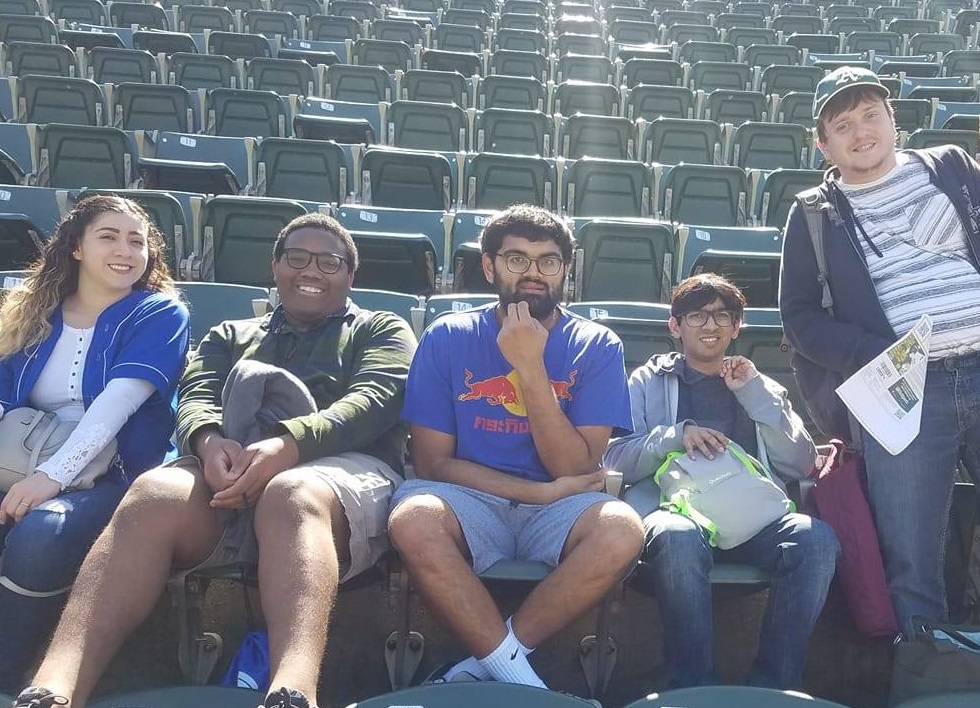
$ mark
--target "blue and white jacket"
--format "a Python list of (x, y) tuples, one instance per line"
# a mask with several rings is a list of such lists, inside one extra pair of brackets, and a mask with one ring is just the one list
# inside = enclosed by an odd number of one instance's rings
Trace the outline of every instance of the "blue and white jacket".
[[(160, 464), (175, 449), (170, 440), (175, 426), (177, 384), (184, 367), (189, 343), (189, 314), (187, 308), (176, 299), (154, 292), (137, 290), (105, 309), (98, 318), (83, 370), (82, 389), (83, 403), (86, 409), (113, 378), (135, 378), (149, 381), (157, 389), (128, 420), (117, 435), (118, 450), (126, 478), (130, 481), (144, 471)], [(29, 405), (29, 396), (64, 329), (60, 306), (51, 317), (52, 332), (44, 341), (0, 361), (0, 403), (5, 411)]]

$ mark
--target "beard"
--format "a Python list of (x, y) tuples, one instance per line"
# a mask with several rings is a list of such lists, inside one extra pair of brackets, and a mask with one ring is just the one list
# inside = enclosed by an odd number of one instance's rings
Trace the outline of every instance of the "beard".
[(500, 283), (496, 284), (497, 295), (501, 304), (505, 309), (511, 303), (526, 302), (532, 317), (539, 320), (545, 320), (553, 313), (560, 301), (560, 294), (563, 287), (563, 283), (555, 288), (545, 285), (547, 292), (543, 293), (533, 293), (519, 292), (520, 282), (513, 289), (505, 288)]

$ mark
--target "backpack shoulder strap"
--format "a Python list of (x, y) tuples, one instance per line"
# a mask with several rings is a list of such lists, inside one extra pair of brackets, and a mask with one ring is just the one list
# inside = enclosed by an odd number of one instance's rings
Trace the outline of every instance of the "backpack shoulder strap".
[(829, 285), (824, 247), (823, 218), (819, 205), (823, 199), (821, 187), (814, 187), (799, 193), (799, 201), (805, 217), (809, 234), (812, 242), (818, 271), (818, 281), (822, 287), (822, 295), (821, 306), (833, 317), (833, 300)]

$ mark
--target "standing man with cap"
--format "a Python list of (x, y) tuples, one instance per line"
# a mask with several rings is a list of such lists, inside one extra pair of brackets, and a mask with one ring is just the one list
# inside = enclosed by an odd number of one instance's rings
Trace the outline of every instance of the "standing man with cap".
[(833, 166), (825, 175), (818, 202), (827, 275), (833, 300), (833, 314), (824, 309), (815, 252), (800, 198), (789, 213), (784, 240), (779, 305), (786, 334), (801, 358), (802, 375), (828, 371), (849, 377), (913, 327), (923, 313), (932, 317), (933, 329), (920, 430), (915, 440), (901, 453), (892, 456), (870, 435), (862, 434), (870, 501), (877, 526), (892, 600), (901, 630), (910, 630), (915, 614), (942, 621), (947, 614), (943, 576), (944, 538), (958, 459), (975, 476), (980, 467), (980, 218), (980, 169), (973, 157), (954, 145), (918, 150), (895, 150), (896, 130), (887, 90), (874, 73), (862, 68), (842, 67), (827, 75), (817, 86), (812, 113), (817, 122), (818, 146)]

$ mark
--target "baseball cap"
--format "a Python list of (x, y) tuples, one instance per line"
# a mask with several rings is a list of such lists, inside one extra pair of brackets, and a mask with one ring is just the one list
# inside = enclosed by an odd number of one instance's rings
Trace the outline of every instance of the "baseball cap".
[(870, 86), (878, 89), (884, 98), (888, 98), (890, 94), (889, 90), (881, 83), (877, 75), (869, 69), (859, 67), (846, 66), (840, 67), (826, 75), (817, 85), (814, 96), (813, 109), (813, 119), (819, 119), (820, 114), (828, 101), (839, 93), (854, 86)]

